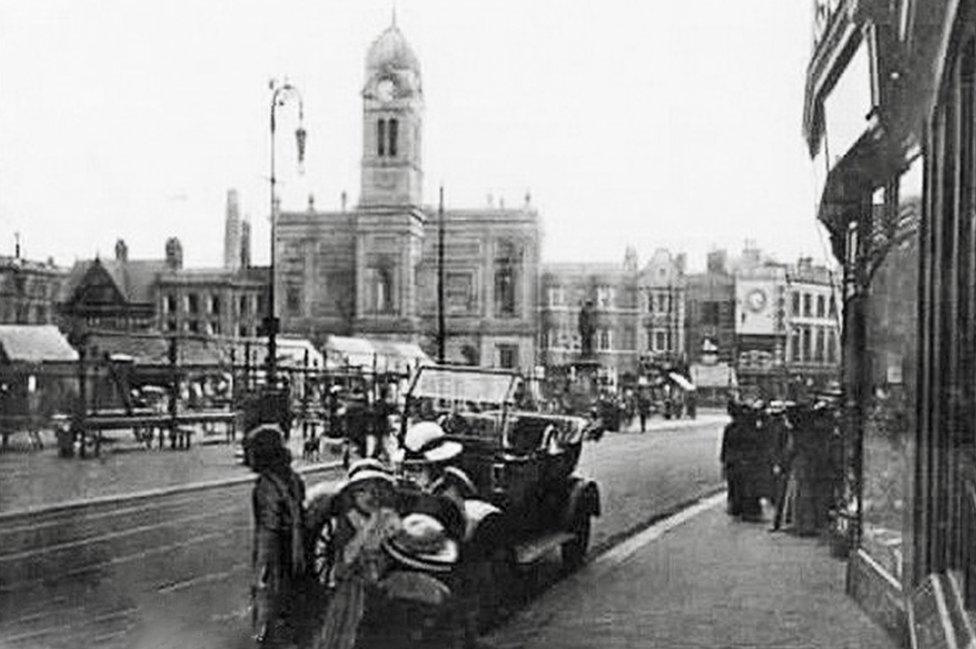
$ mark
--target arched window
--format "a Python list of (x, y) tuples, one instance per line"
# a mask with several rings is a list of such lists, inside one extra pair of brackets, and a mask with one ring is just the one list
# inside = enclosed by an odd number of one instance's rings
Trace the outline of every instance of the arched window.
[(385, 153), (384, 146), (385, 148), (386, 128), (385, 130), (386, 120), (382, 119), (377, 120), (377, 154), (379, 157), (383, 157)]
[(388, 149), (390, 157), (395, 157), (397, 154), (398, 121), (398, 120), (394, 118), (389, 120), (389, 145)]

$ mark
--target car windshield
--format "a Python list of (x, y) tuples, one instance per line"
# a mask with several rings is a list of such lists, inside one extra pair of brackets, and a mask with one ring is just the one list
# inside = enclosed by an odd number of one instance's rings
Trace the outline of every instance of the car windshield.
[(422, 367), (409, 394), (414, 398), (429, 398), (459, 404), (503, 405), (511, 401), (511, 393), (517, 377), (514, 373), (500, 372), (473, 371), (457, 368)]

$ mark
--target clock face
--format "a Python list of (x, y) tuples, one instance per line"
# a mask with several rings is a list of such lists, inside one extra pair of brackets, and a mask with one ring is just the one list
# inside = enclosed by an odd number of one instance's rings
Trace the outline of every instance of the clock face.
[(394, 97), (395, 91), (396, 90), (394, 82), (390, 79), (383, 79), (378, 82), (376, 89), (379, 99), (385, 102), (391, 101)]
[(756, 312), (761, 311), (764, 307), (766, 303), (766, 295), (761, 289), (755, 289), (747, 295), (747, 299), (750, 309)]

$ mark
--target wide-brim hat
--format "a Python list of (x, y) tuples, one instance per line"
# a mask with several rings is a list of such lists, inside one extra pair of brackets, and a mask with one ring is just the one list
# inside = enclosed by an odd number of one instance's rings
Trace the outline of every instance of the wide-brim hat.
[(403, 446), (397, 451), (397, 460), (405, 464), (416, 463), (431, 463), (446, 462), (458, 456), (463, 451), (463, 445), (453, 440), (447, 439), (442, 427), (435, 422), (425, 421), (413, 425), (405, 433)]
[(381, 462), (375, 459), (363, 459), (352, 464), (347, 474), (346, 480), (340, 487), (340, 491), (347, 491), (372, 484), (385, 488), (393, 489), (396, 485), (396, 480), (392, 472)]
[(455, 487), (459, 490), (461, 497), (466, 499), (476, 497), (478, 493), (477, 487), (467, 474), (463, 471), (455, 467), (448, 467), (443, 471), (443, 475), (432, 485), (431, 490), (434, 493), (440, 493), (448, 488)]
[(420, 570), (436, 572), (447, 572), (453, 569), (459, 558), (459, 550), (458, 543), (447, 536), (444, 525), (433, 516), (421, 513), (407, 514), (402, 520), (400, 532), (395, 536), (383, 542), (383, 547), (390, 556), (403, 565)]

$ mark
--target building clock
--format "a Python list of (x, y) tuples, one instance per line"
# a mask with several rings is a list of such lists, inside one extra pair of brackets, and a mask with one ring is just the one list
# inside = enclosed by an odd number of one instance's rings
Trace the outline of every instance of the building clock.
[(388, 78), (383, 78), (377, 84), (376, 89), (377, 95), (382, 102), (390, 102), (394, 97), (396, 88), (393, 80)]
[(762, 311), (766, 304), (767, 299), (765, 293), (760, 289), (755, 289), (749, 293), (747, 297), (747, 302), (750, 309), (754, 312), (758, 312)]

